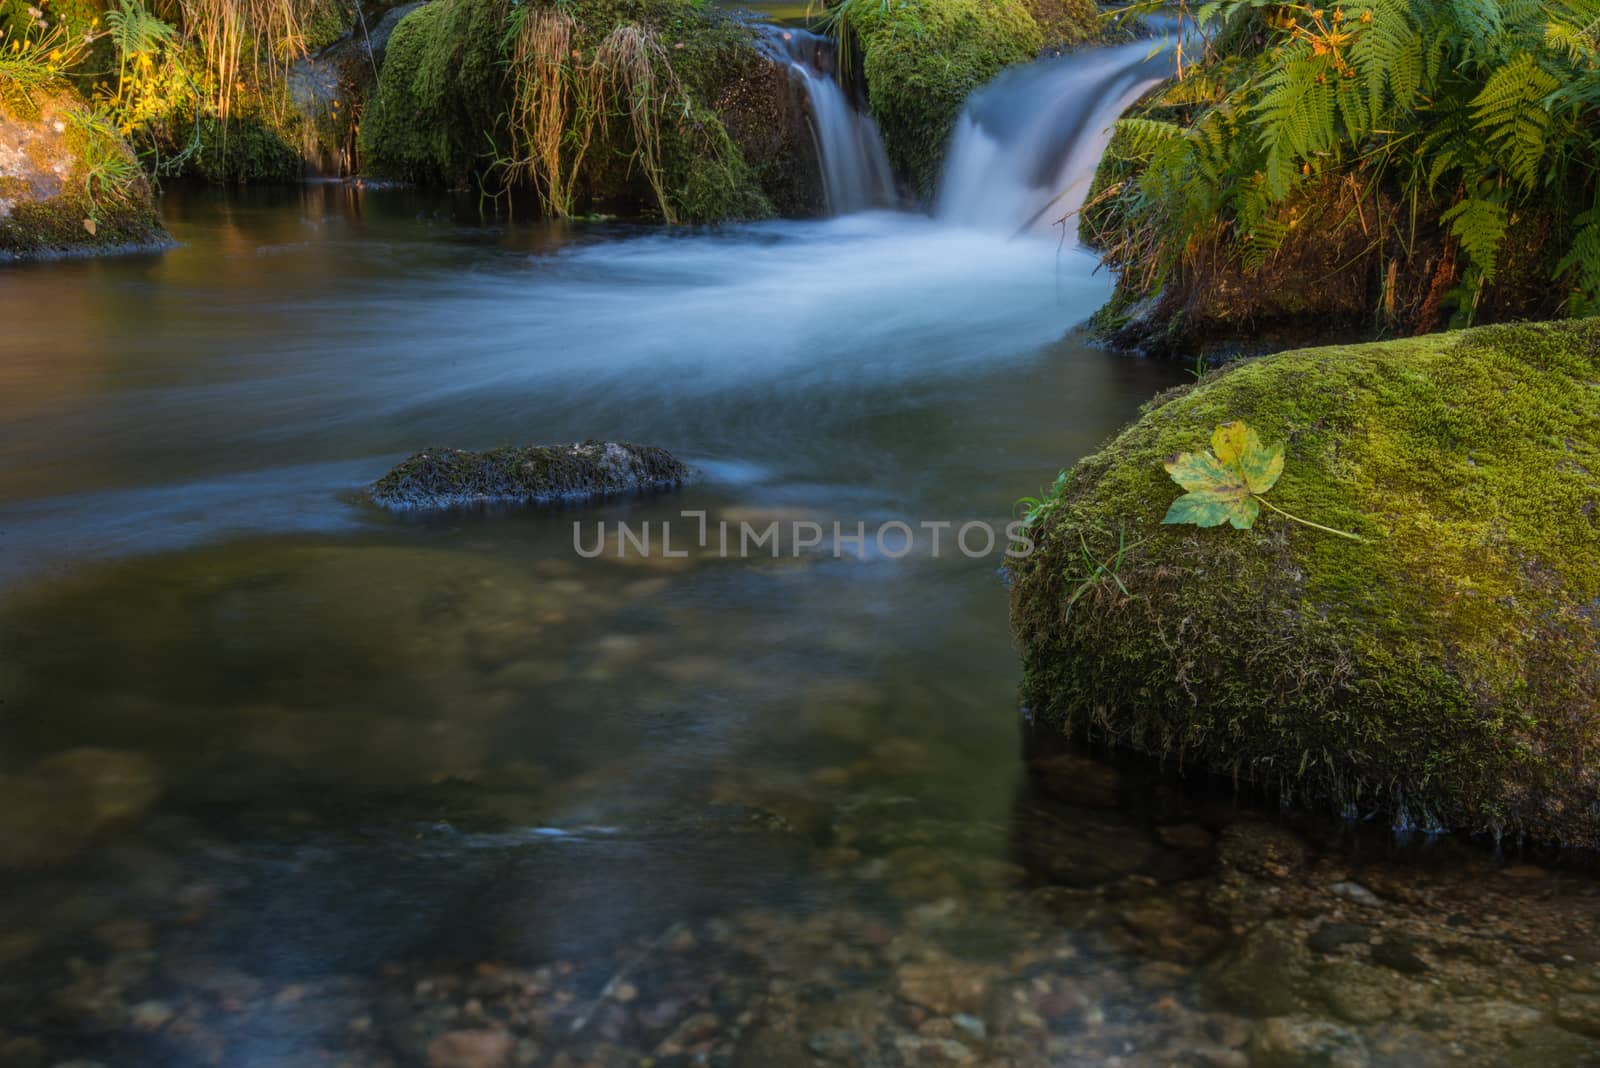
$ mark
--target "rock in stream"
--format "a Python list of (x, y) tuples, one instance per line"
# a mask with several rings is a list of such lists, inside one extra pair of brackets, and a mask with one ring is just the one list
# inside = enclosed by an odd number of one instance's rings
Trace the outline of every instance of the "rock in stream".
[(432, 447), (407, 458), (374, 485), (371, 496), (379, 504), (392, 509), (438, 509), (480, 504), (540, 502), (579, 499), (616, 493), (679, 486), (689, 475), (688, 467), (661, 448), (621, 443), (591, 441), (572, 445), (503, 447), (482, 452)]

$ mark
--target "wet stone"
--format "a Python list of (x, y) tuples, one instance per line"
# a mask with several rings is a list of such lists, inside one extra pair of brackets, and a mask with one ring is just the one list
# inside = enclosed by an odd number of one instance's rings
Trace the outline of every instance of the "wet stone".
[(1320, 1000), (1340, 1019), (1352, 1024), (1368, 1024), (1387, 1019), (1398, 1011), (1397, 980), (1391, 974), (1359, 963), (1339, 961), (1324, 966), (1317, 972), (1314, 983)]
[(1409, 943), (1397, 941), (1386, 941), (1373, 946), (1370, 955), (1373, 962), (1406, 975), (1420, 975), (1430, 971), (1429, 966)]
[(1369, 939), (1369, 928), (1358, 924), (1331, 922), (1320, 925), (1307, 940), (1307, 947), (1318, 954), (1331, 954), (1348, 945), (1365, 944)]
[(1564, 1029), (1591, 1038), (1600, 1039), (1600, 996), (1589, 995), (1581, 996), (1569, 995), (1557, 1000), (1554, 1015), (1555, 1022)]
[(1062, 753), (1036, 759), (1030, 762), (1030, 768), (1037, 782), (1050, 795), (1068, 804), (1092, 809), (1115, 810), (1122, 806), (1122, 777), (1117, 770), (1086, 757), (1071, 753)]
[(1301, 950), (1299, 943), (1287, 930), (1277, 924), (1267, 924), (1247, 934), (1237, 946), (1207, 970), (1210, 997), (1221, 1007), (1256, 1016), (1278, 1016), (1297, 1012), (1301, 1006), (1294, 992), (1297, 976), (1296, 967)]
[(1219, 839), (1219, 859), (1224, 866), (1247, 874), (1270, 879), (1282, 879), (1306, 866), (1307, 848), (1300, 838), (1288, 830), (1263, 822), (1242, 822), (1228, 826)]
[(1327, 1021), (1307, 1016), (1286, 1016), (1265, 1021), (1259, 1025), (1251, 1040), (1249, 1048), (1252, 1065), (1262, 1068), (1301, 1068), (1308, 1065), (1320, 1065), (1329, 1068), (1364, 1068), (1370, 1061), (1363, 1044), (1358, 1036), (1348, 1029)]
[(514, 1037), (504, 1031), (488, 1029), (472, 1029), (445, 1033), (430, 1042), (427, 1048), (427, 1068), (505, 1068), (510, 1062), (515, 1045)]

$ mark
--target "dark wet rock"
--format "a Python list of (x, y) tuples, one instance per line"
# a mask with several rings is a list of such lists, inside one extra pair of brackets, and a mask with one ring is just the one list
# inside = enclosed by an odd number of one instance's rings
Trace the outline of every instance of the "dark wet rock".
[(1360, 1038), (1350, 1030), (1327, 1021), (1305, 1016), (1277, 1018), (1263, 1022), (1252, 1037), (1249, 1049), (1253, 1064), (1266, 1068), (1305, 1068), (1309, 1066), (1326, 1066), (1330, 1068), (1361, 1068), (1370, 1061)]
[(40, 1068), (44, 1063), (45, 1054), (43, 1044), (37, 1037), (31, 1036), (6, 1037), (0, 1036), (0, 1063), (15, 1068)]
[(1590, 995), (1577, 996), (1569, 995), (1557, 1001), (1554, 1013), (1555, 1022), (1564, 1029), (1591, 1038), (1600, 1039), (1600, 996)]
[(1203, 827), (1193, 824), (1180, 824), (1157, 828), (1157, 837), (1167, 846), (1174, 849), (1199, 851), (1209, 849), (1215, 844), (1215, 837)]
[(421, 0), (400, 4), (385, 11), (375, 24), (370, 24), (363, 35), (359, 29), (351, 36), (364, 38), (372, 62), (381, 69), (385, 56), (388, 44), (401, 20), (413, 11), (423, 6)]
[(1294, 834), (1286, 829), (1262, 822), (1243, 822), (1234, 824), (1223, 831), (1219, 843), (1219, 859), (1224, 866), (1251, 875), (1273, 879), (1282, 879), (1303, 868), (1307, 859), (1306, 845)]
[(1118, 915), (1124, 927), (1135, 935), (1144, 954), (1163, 960), (1194, 964), (1204, 960), (1213, 954), (1224, 939), (1223, 933), (1168, 898), (1153, 898), (1138, 902), (1120, 910)]
[(974, 1013), (981, 1009), (994, 973), (993, 968), (951, 960), (906, 963), (900, 968), (895, 978), (895, 993), (903, 1000), (947, 1016), (959, 1013)]
[(1245, 935), (1239, 944), (1206, 970), (1209, 997), (1220, 1007), (1256, 1016), (1287, 1016), (1300, 1010), (1300, 1003), (1295, 991), (1301, 948), (1298, 941), (1284, 925), (1274, 923), (1264, 925)]
[(506, 447), (481, 452), (440, 448), (424, 450), (403, 461), (375, 484), (371, 493), (377, 504), (396, 509), (436, 509), (494, 503), (523, 503), (585, 498), (617, 493), (677, 486), (689, 476), (689, 468), (661, 448), (620, 443), (592, 441), (570, 445)]
[(1037, 758), (1030, 762), (1030, 768), (1037, 782), (1049, 794), (1069, 804), (1095, 809), (1116, 810), (1122, 806), (1122, 780), (1119, 772), (1111, 767), (1074, 753), (1061, 753)]
[(505, 1068), (510, 1062), (515, 1045), (514, 1037), (502, 1030), (494, 1029), (472, 1029), (445, 1033), (429, 1043), (427, 1051), (428, 1068)]
[(1399, 998), (1404, 982), (1388, 972), (1355, 962), (1337, 961), (1324, 966), (1317, 972), (1314, 985), (1319, 999), (1340, 1019), (1353, 1024), (1368, 1024), (1387, 1019), (1399, 1010)]
[(1429, 966), (1415, 950), (1412, 945), (1402, 941), (1386, 941), (1373, 946), (1370, 956), (1373, 962), (1406, 975), (1420, 975), (1429, 971)]
[(20, 775), (0, 780), (0, 869), (44, 867), (67, 860), (104, 829), (136, 819), (157, 800), (163, 788), (154, 765), (139, 754), (110, 749), (82, 748), (62, 752), (39, 762)]
[(1307, 946), (1314, 952), (1322, 954), (1334, 953), (1342, 947), (1353, 944), (1365, 944), (1369, 939), (1369, 928), (1356, 924), (1331, 922), (1320, 925), (1307, 940)]

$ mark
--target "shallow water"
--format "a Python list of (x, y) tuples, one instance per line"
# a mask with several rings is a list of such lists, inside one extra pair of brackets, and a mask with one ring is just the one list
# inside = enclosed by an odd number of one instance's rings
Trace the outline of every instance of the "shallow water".
[[(999, 554), (791, 551), (745, 559), (575, 553), (572, 523), (719, 523), (994, 523), (1183, 376), (1174, 369), (1094, 350), (1066, 335), (1110, 290), (1083, 251), (889, 214), (696, 231), (482, 223), (473, 204), (316, 184), (292, 192), (170, 196), (164, 210), (181, 247), (162, 256), (36, 266), (0, 277), (0, 589), (0, 792), (0, 1065), (94, 1058), (106, 1064), (713, 1064), (1136, 1063), (1292, 1063), (1318, 1042), (1351, 1063), (1443, 1063), (1452, 1042), (1473, 1062), (1578, 1063), (1596, 1052), (1581, 1023), (1600, 991), (1595, 884), (1443, 842), (1401, 851), (1387, 840), (1294, 833), (1133, 771), (1062, 757), (1040, 787), (1024, 773)], [(415, 447), (593, 438), (659, 443), (702, 469), (682, 492), (576, 508), (395, 518), (364, 503), (359, 490)], [(1315, 957), (1304, 946), (1328, 922), (1366, 931)], [(1373, 988), (1391, 1010), (1357, 1004)]]

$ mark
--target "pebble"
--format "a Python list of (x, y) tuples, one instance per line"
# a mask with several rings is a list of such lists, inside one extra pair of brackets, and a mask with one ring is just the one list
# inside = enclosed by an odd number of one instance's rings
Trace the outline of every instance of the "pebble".
[(1332, 953), (1344, 946), (1354, 944), (1365, 944), (1369, 939), (1369, 929), (1361, 925), (1348, 923), (1328, 922), (1319, 926), (1307, 940), (1307, 947), (1318, 954)]
[(1376, 944), (1371, 951), (1371, 959), (1376, 963), (1406, 975), (1419, 975), (1429, 971), (1429, 966), (1410, 945), (1403, 942), (1390, 941)]
[(1351, 881), (1343, 881), (1332, 884), (1328, 889), (1334, 894), (1344, 899), (1363, 906), (1377, 908), (1384, 904), (1381, 898), (1364, 886), (1359, 883)]
[(427, 1061), (429, 1068), (507, 1068), (516, 1043), (513, 1037), (505, 1031), (492, 1029), (473, 1029), (445, 1033), (432, 1040), (427, 1046)]

